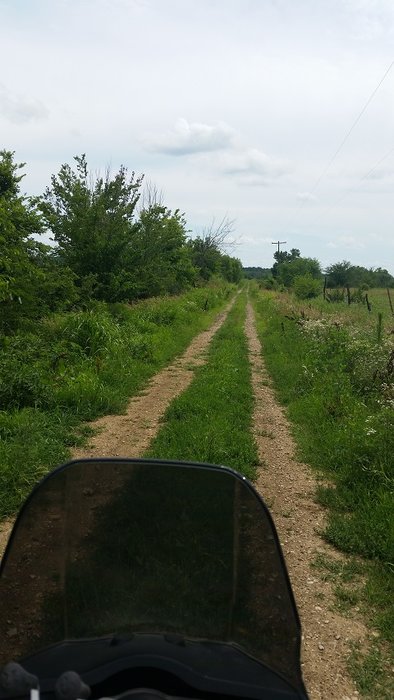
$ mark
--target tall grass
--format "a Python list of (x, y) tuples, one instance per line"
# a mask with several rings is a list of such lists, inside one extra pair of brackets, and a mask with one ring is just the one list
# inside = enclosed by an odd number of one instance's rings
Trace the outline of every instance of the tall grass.
[(218, 309), (226, 303), (234, 289), (231, 285), (217, 284), (192, 290), (177, 298), (159, 298), (131, 305), (97, 303), (90, 310), (63, 314), (54, 314), (38, 323), (35, 330), (4, 338), (0, 350), (0, 518), (13, 514), (37, 479), (69, 456), (69, 447), (81, 438), (80, 424), (102, 415), (124, 411), (130, 396), (140, 389), (148, 378), (184, 349), (197, 333), (210, 325)]

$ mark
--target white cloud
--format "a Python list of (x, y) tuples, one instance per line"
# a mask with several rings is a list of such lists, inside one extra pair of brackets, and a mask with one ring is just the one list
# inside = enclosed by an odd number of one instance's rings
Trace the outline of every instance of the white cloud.
[(240, 135), (230, 126), (223, 122), (212, 124), (193, 122), (189, 123), (186, 119), (177, 119), (174, 130), (145, 142), (147, 148), (151, 151), (167, 155), (180, 156), (194, 156), (194, 163), (210, 170), (214, 169), (222, 175), (234, 177), (238, 183), (245, 186), (258, 187), (271, 185), (272, 181), (287, 174), (290, 170), (290, 166), (287, 161), (271, 156), (256, 148), (249, 148), (243, 145)]
[(36, 121), (44, 119), (49, 116), (49, 111), (41, 101), (19, 94), (8, 89), (4, 84), (0, 83), (0, 117), (4, 118), (8, 121), (14, 124), (24, 124), (31, 121)]
[(218, 122), (214, 124), (209, 124), (196, 122), (190, 123), (185, 118), (179, 118), (176, 123), (173, 130), (155, 138), (146, 141), (146, 145), (148, 150), (169, 155), (181, 156), (198, 153), (209, 152), (225, 149), (231, 147), (234, 134), (233, 129), (223, 122)]
[(313, 193), (306, 191), (305, 192), (301, 192), (297, 193), (297, 198), (299, 201), (306, 202), (317, 202), (317, 198)]
[(268, 155), (262, 151), (254, 148), (243, 149), (238, 148), (221, 156), (220, 167), (222, 173), (237, 176), (241, 184), (252, 186), (264, 186), (269, 185), (272, 181), (289, 173), (291, 168), (289, 162)]

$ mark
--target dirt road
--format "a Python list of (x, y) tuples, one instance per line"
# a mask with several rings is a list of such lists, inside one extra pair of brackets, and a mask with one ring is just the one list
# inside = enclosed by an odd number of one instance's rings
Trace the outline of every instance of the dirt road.
[[(261, 347), (257, 336), (252, 308), (249, 304), (245, 329), (249, 342), (255, 403), (253, 432), (258, 446), (261, 465), (256, 486), (271, 509), (275, 520), (286, 559), (303, 627), (303, 673), (311, 700), (357, 700), (358, 694), (346, 670), (345, 659), (349, 652), (349, 641), (364, 640), (366, 631), (362, 624), (344, 617), (333, 610), (333, 595), (331, 584), (315, 576), (310, 564), (318, 553), (328, 553), (336, 557), (341, 556), (326, 544), (318, 533), (323, 529), (325, 514), (314, 498), (316, 479), (309, 468), (294, 458), (295, 449), (285, 415), (275, 398), (261, 355)], [(193, 378), (195, 368), (203, 364), (209, 343), (227, 316), (229, 307), (218, 318), (211, 328), (197, 336), (184, 354), (172, 364), (152, 378), (145, 390), (132, 399), (125, 415), (103, 417), (92, 425), (100, 430), (87, 447), (74, 452), (73, 457), (110, 456), (142, 456), (159, 429), (160, 420), (171, 401), (188, 387)], [(11, 522), (0, 525), (0, 551), (7, 538)]]

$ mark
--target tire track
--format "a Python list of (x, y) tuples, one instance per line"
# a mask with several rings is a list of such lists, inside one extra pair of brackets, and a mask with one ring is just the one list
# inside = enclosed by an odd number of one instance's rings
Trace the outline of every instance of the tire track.
[(319, 534), (324, 529), (325, 511), (315, 501), (316, 479), (312, 473), (311, 468), (295, 459), (295, 444), (290, 432), (290, 427), (283, 410), (278, 404), (261, 354), (262, 350), (256, 329), (254, 312), (249, 302), (245, 329), (249, 345), (255, 403), (253, 422), (253, 432), (257, 444), (261, 466), (256, 486), (272, 512), (288, 567), (289, 573), (301, 620), (303, 632), (302, 653), (303, 676), (311, 700), (357, 700), (359, 695), (346, 669), (350, 642), (365, 641), (368, 632), (362, 622), (344, 617), (335, 610), (331, 583), (320, 579), (310, 567), (317, 554), (327, 554), (338, 559), (343, 556), (325, 542)]

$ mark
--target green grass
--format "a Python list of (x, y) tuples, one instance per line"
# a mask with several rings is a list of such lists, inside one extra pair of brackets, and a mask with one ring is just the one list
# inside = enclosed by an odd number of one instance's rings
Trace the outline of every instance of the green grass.
[(352, 652), (349, 661), (349, 666), (351, 674), (364, 698), (384, 700), (391, 700), (394, 696), (394, 678), (391, 666), (387, 656), (379, 645), (372, 641), (367, 651), (361, 649), (359, 645), (353, 645)]
[(195, 378), (189, 388), (171, 404), (164, 417), (164, 424), (148, 451), (147, 456), (174, 459), (206, 462), (230, 466), (252, 479), (255, 477), (258, 460), (256, 446), (250, 433), (253, 405), (250, 370), (247, 344), (243, 329), (245, 314), (245, 296), (241, 295), (237, 300), (225, 323), (215, 336), (210, 347), (207, 364), (197, 370)]
[[(394, 641), (393, 581), (394, 542), (393, 494), (394, 490), (394, 377), (390, 359), (394, 344), (388, 332), (393, 324), (385, 290), (371, 290), (369, 296), (374, 305), (371, 314), (361, 305), (323, 304), (322, 300), (304, 304), (287, 295), (260, 294), (254, 297), (260, 338), (264, 348), (265, 359), (280, 401), (286, 406), (301, 458), (328, 476), (332, 485), (317, 488), (318, 499), (328, 510), (328, 521), (324, 535), (329, 542), (349, 555), (355, 555), (363, 574), (358, 583), (346, 581), (345, 572), (325, 570), (325, 574), (339, 577), (336, 587), (338, 605), (347, 613), (356, 607), (361, 608), (370, 624), (390, 646)], [(383, 329), (379, 337), (377, 331), (378, 313), (383, 313)], [(365, 663), (370, 663), (368, 654)]]
[(150, 377), (185, 349), (195, 335), (212, 323), (217, 311), (227, 303), (234, 289), (229, 285), (216, 285), (195, 289), (179, 297), (148, 300), (131, 306), (97, 304), (90, 310), (65, 314), (53, 314), (26, 332), (3, 339), (0, 353), (0, 519), (14, 514), (39, 478), (70, 456), (70, 448), (85, 437), (80, 425), (101, 415), (123, 412), (129, 397), (142, 388)]

